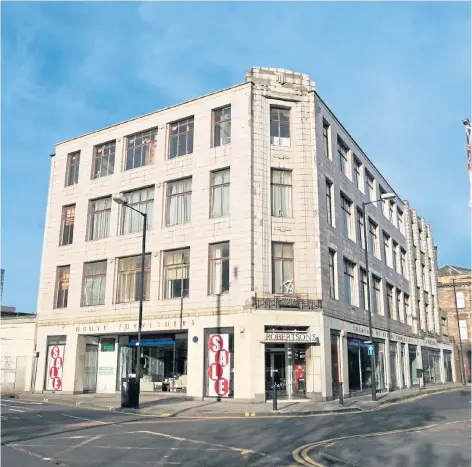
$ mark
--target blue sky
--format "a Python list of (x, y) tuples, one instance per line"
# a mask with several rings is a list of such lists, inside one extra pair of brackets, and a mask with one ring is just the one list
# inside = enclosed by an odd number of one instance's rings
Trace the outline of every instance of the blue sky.
[(319, 93), (400, 195), (433, 225), (434, 242), (438, 245), (440, 264), (449, 263), (470, 267), (470, 225), (463, 117), (471, 117), (470, 3), (433, 2), (365, 3), (265, 3), (76, 3), (2, 2), (2, 262), (6, 270), (3, 303), (27, 312), (35, 312), (51, 155), (55, 143), (96, 129), (243, 81), (245, 72), (253, 66), (281, 67), (310, 74)]

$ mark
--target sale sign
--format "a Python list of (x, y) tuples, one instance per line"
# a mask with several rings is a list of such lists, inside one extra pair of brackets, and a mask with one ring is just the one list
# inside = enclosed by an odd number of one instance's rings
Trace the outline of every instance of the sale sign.
[(47, 369), (46, 390), (51, 390), (58, 391), (62, 390), (62, 377), (64, 361), (64, 345), (49, 345), (48, 348), (48, 365)]
[(229, 334), (210, 334), (208, 341), (208, 395), (216, 397), (229, 397), (230, 366)]

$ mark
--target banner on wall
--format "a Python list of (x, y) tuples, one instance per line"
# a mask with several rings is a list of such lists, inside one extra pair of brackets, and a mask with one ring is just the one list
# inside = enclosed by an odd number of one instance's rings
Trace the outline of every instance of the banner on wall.
[(65, 345), (48, 345), (48, 362), (46, 380), (46, 390), (57, 391), (62, 391), (62, 379), (64, 360), (64, 353)]
[(230, 366), (229, 334), (210, 334), (208, 341), (208, 395), (215, 397), (229, 397)]

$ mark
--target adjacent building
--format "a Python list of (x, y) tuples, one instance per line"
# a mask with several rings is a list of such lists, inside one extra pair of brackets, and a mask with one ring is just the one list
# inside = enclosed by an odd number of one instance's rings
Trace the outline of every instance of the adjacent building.
[[(432, 363), (425, 383), (453, 381), (452, 345), (440, 340), (436, 255), (431, 227), (397, 194), (391, 200), (375, 201), (394, 190), (317, 93), (308, 75), (280, 69), (253, 68), (241, 84), (57, 144), (52, 160), (38, 304), (36, 391), (113, 392), (120, 388), (120, 379), (135, 372), (136, 351), (140, 356), (142, 391), (179, 391), (193, 397), (231, 397), (247, 400), (269, 399), (275, 383), (281, 396), (327, 400), (338, 397), (342, 381), (345, 396), (371, 391), (372, 370), (376, 373), (377, 391), (388, 391), (420, 384), (417, 370)], [(138, 303), (142, 279), (145, 292), (142, 346), (136, 348)], [(148, 221), (144, 279), (141, 275), (142, 216), (129, 208), (146, 213)], [(368, 344), (368, 296), (370, 292), (375, 342)], [(364, 234), (363, 202), (374, 201), (366, 207), (367, 239)], [(129, 206), (119, 205), (112, 200), (117, 194), (125, 197)], [(370, 352), (375, 352), (376, 368), (370, 366)], [(364, 261), (365, 247), (369, 255), (369, 271)]]
[(471, 382), (471, 364), (472, 360), (471, 355), (471, 285), (472, 274), (470, 269), (451, 265), (445, 265), (438, 270), (438, 288), (440, 313), (444, 335), (454, 342), (455, 352), (455, 365), (458, 381), (462, 375), (460, 371), (459, 334), (461, 338), (463, 354), (464, 368), (464, 375), (467, 382)]

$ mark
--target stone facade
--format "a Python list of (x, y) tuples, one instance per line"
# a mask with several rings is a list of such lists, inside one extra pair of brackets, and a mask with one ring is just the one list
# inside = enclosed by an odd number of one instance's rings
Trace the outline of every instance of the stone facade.
[[(208, 332), (222, 329), (231, 336), (232, 394), (237, 399), (259, 400), (266, 398), (273, 367), (274, 353), (283, 351), (285, 379), (292, 378), (296, 367), (304, 374), (294, 385), (308, 397), (325, 400), (336, 396), (333, 381), (343, 381), (346, 395), (352, 394), (348, 366), (352, 338), (365, 336), (368, 314), (361, 302), (361, 270), (366, 268), (358, 230), (357, 213), (368, 200), (366, 170), (374, 177), (374, 199), (393, 189), (321, 99), (308, 75), (280, 69), (252, 68), (242, 84), (58, 144), (52, 161), (38, 304), (38, 374), (35, 390), (43, 390), (50, 362), (48, 354), (55, 341), (64, 346), (65, 357), (60, 390), (84, 392), (93, 346), (97, 346), (96, 391), (115, 391), (136, 329), (138, 302), (117, 303), (117, 269), (120, 258), (140, 254), (142, 232), (120, 235), (124, 207), (111, 203), (109, 235), (99, 240), (87, 240), (90, 200), (154, 186), (154, 202), (146, 249), (150, 256), (150, 295), (144, 304), (144, 334), (164, 331), (186, 335), (186, 395), (199, 398), (208, 396), (207, 360)], [(367, 205), (367, 215), (377, 226), (377, 254), (370, 254), (369, 274), (381, 280), (377, 311), (372, 318), (386, 383), (380, 390), (412, 385), (415, 366), (410, 365), (409, 346), (415, 353), (413, 360), (420, 362), (422, 346), (434, 349), (442, 357), (452, 349), (447, 343), (438, 342), (439, 322), (435, 276), (436, 265), (431, 228), (411, 210), (408, 203), (396, 195), (390, 202)], [(186, 298), (164, 299), (164, 252), (189, 247), (189, 292)], [(166, 226), (167, 183), (188, 177), (192, 178), (190, 222), (170, 227)], [(217, 296), (209, 293), (209, 247), (217, 242), (229, 242), (229, 291)], [(103, 305), (83, 307), (83, 264), (106, 259), (106, 288)], [(157, 128), (157, 139), (149, 146), (153, 156), (150, 164), (125, 171), (125, 144), (134, 133)], [(211, 195), (210, 175), (218, 169), (230, 169), (230, 214), (216, 219), (209, 216)], [(193, 149), (192, 153), (169, 159), (169, 131), (176, 121), (194, 116)], [(302, 348), (270, 346), (263, 336), (271, 328), (319, 335), (319, 342)], [(116, 141), (114, 174), (91, 179), (92, 162), (98, 144)], [(274, 214), (273, 169), (290, 174), (291, 213)], [(231, 105), (231, 142), (215, 147), (212, 141), (214, 110)], [(59, 247), (63, 206), (75, 205), (73, 243)], [(55, 307), (58, 266), (70, 266), (67, 307)], [(64, 187), (68, 155), (80, 150), (79, 182)], [(289, 305), (273, 290), (278, 274), (282, 274), (287, 293), (299, 300)], [(335, 297), (330, 296), (329, 250), (335, 252)], [(329, 225), (325, 180), (331, 182), (333, 225)], [(278, 244), (286, 245), (294, 258), (276, 259), (274, 251)], [(349, 261), (352, 271), (349, 294), (346, 289), (345, 260)], [(282, 109), (282, 119), (289, 115), (289, 124), (274, 120), (273, 109)], [(341, 196), (350, 202), (350, 222), (341, 208)], [(346, 150), (342, 170), (338, 153), (338, 137)], [(286, 125), (284, 136), (271, 134), (276, 126)], [(101, 344), (111, 338), (110, 352)], [(343, 223), (349, 222), (349, 234), (343, 233)], [(333, 335), (341, 338), (333, 351)], [(292, 363), (296, 352), (300, 363)], [(327, 124), (329, 144), (325, 146)], [(388, 309), (389, 292), (392, 300)]]

